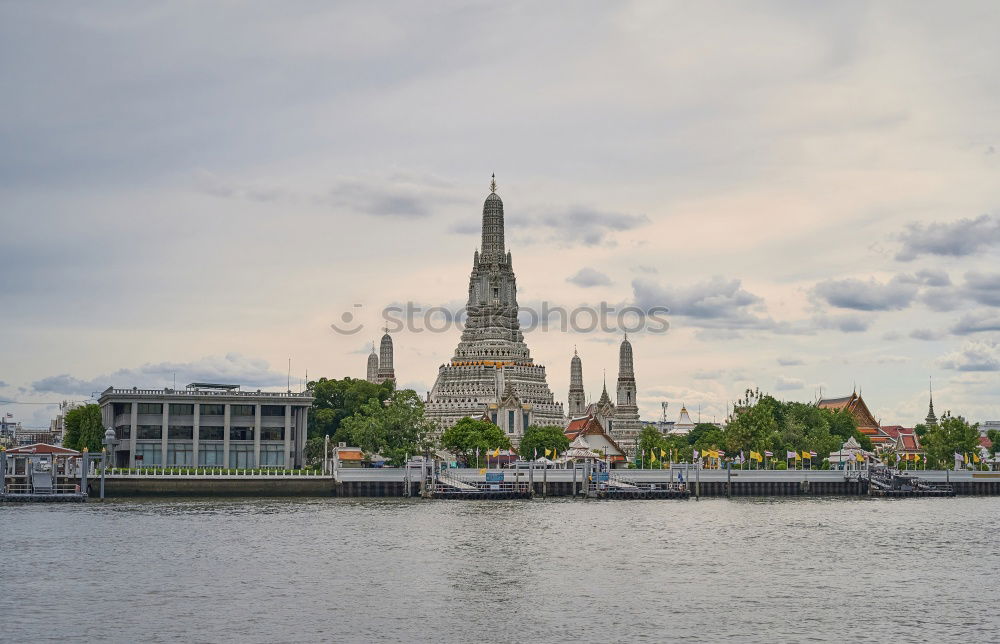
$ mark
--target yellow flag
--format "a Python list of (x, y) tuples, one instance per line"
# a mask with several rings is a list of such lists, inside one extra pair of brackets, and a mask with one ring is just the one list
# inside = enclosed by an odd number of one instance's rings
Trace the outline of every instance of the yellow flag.
[(500, 452), (499, 446), (498, 448), (496, 448), (493, 454), (494, 459), (495, 458), (499, 456)]
[(661, 459), (665, 457), (666, 455), (666, 454), (663, 448), (660, 448), (660, 453), (659, 455)]
[(657, 458), (654, 450), (650, 450), (650, 461), (651, 463), (656, 462)]
[(760, 453), (755, 451), (751, 451), (751, 458), (759, 462), (763, 460), (763, 458), (761, 454)]
[(487, 472), (486, 468), (480, 468), (479, 472), (480, 474), (484, 474)]
[(544, 451), (544, 456), (547, 457), (550, 455), (551, 450), (547, 448)]
[(977, 454), (973, 453), (972, 457), (974, 463), (978, 463), (980, 462), (980, 458)]
[(918, 454), (914, 454), (914, 461), (918, 462), (921, 460), (921, 456)]
[(862, 454), (860, 452), (856, 454), (856, 460), (859, 462), (864, 462), (864, 458)]
[(806, 460), (810, 459), (810, 454), (807, 452), (803, 451), (801, 455), (802, 459)]

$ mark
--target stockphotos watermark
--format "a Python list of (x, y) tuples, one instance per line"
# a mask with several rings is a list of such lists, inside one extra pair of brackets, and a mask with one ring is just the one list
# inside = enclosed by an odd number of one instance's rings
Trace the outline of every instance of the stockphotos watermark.
[[(521, 306), (515, 311), (521, 330), (525, 332), (554, 330), (562, 332), (587, 333), (665, 333), (669, 328), (667, 307), (614, 306), (604, 302), (594, 305), (566, 307), (543, 302), (537, 307)], [(423, 306), (410, 301), (404, 304), (387, 306), (382, 309), (380, 328), (392, 333), (405, 330), (411, 333), (443, 333), (464, 329), (469, 313), (467, 307), (455, 309), (444, 306)], [(364, 304), (354, 304), (339, 316), (339, 321), (330, 324), (331, 329), (339, 335), (354, 335), (364, 330), (365, 326), (361, 319)], [(480, 311), (486, 318), (486, 323), (506, 324), (512, 312), (499, 307), (483, 307)]]

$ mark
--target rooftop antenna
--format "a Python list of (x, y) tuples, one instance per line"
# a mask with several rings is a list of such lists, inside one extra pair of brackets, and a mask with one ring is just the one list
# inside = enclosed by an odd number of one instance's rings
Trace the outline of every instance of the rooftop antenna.
[(699, 402), (698, 409), (698, 422), (700, 425), (701, 421), (701, 405)]
[(494, 172), (491, 176), (491, 178), (490, 189), (492, 194), (496, 193), (497, 184), (495, 180), (495, 174)]
[(291, 360), (289, 356), (288, 361), (287, 382), (287, 393), (291, 393), (290, 388), (290, 380)]
[(176, 390), (176, 372), (173, 372), (173, 389)]
[(662, 414), (662, 422), (665, 424), (667, 421), (667, 411), (669, 403), (666, 401), (661, 402)]

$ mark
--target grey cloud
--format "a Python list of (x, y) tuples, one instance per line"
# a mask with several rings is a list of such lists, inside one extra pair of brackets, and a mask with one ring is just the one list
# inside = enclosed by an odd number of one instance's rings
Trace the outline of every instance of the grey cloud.
[(969, 272), (965, 274), (965, 283), (963, 286), (963, 291), (967, 296), (980, 304), (991, 306), (1000, 306), (1000, 273), (989, 273)]
[(1000, 331), (1000, 312), (989, 310), (980, 310), (965, 314), (959, 320), (951, 329), (952, 333), (958, 335), (968, 335), (973, 333), (995, 331)]
[(813, 320), (816, 327), (822, 329), (832, 329), (839, 330), (846, 333), (854, 333), (866, 331), (874, 321), (874, 316), (848, 315), (816, 315)]
[(907, 230), (899, 236), (903, 246), (896, 255), (896, 259), (902, 261), (910, 261), (921, 255), (926, 254), (957, 257), (975, 254), (989, 247), (1000, 244), (1000, 216), (993, 214), (984, 214), (974, 219), (965, 218), (954, 222), (925, 224), (914, 223), (909, 225)]
[(89, 395), (103, 390), (110, 386), (123, 387), (141, 387), (159, 388), (172, 386), (175, 373), (178, 388), (192, 382), (220, 382), (250, 387), (272, 387), (286, 384), (287, 375), (272, 371), (266, 361), (244, 357), (238, 354), (230, 353), (223, 357), (208, 357), (192, 362), (167, 362), (117, 370), (113, 373), (88, 379), (83, 379), (66, 374), (62, 374), (43, 378), (32, 383), (31, 387), (36, 392)]
[(756, 328), (769, 325), (766, 321), (750, 314), (748, 310), (764, 303), (761, 298), (743, 289), (739, 279), (726, 279), (716, 275), (708, 281), (686, 288), (662, 287), (657, 283), (644, 279), (634, 279), (632, 285), (636, 301), (639, 306), (647, 309), (655, 307), (667, 307), (672, 315), (678, 315), (702, 321), (718, 320), (723, 322), (722, 327), (732, 326), (743, 328)]
[(371, 184), (358, 181), (346, 181), (333, 188), (326, 198), (335, 206), (347, 207), (357, 212), (378, 217), (421, 218), (429, 216), (430, 212), (426, 194), (394, 186)]
[(947, 272), (942, 270), (927, 269), (923, 269), (912, 275), (901, 275), (897, 277), (901, 283), (909, 283), (932, 287), (941, 287), (950, 285), (951, 281)]
[(481, 221), (462, 220), (451, 225), (448, 230), (452, 233), (464, 235), (479, 235), (481, 232)]
[(915, 339), (927, 341), (934, 341), (942, 339), (946, 334), (941, 331), (937, 331), (929, 329), (914, 329), (909, 333), (909, 337)]
[(878, 311), (901, 310), (909, 306), (917, 295), (918, 290), (917, 286), (898, 276), (884, 284), (872, 279), (866, 282), (858, 279), (830, 280), (818, 283), (812, 291), (815, 295), (834, 307), (865, 311)]
[(894, 341), (898, 340), (903, 336), (899, 332), (895, 331), (888, 331), (882, 334), (882, 339), (886, 341)]
[(777, 359), (777, 363), (782, 366), (796, 366), (803, 365), (804, 361), (800, 359), (796, 358), (787, 358), (779, 357)]
[(659, 270), (655, 267), (644, 265), (639, 265), (635, 267), (635, 271), (650, 274), (658, 274)]
[(941, 357), (938, 361), (940, 367), (961, 371), (972, 371), (976, 372), (987, 371), (1000, 371), (1000, 344), (992, 342), (969, 341), (964, 344), (960, 350)]
[(919, 296), (919, 301), (932, 310), (939, 312), (950, 312), (954, 311), (962, 306), (965, 299), (963, 293), (959, 289), (949, 288), (925, 289)]
[(776, 380), (775, 387), (776, 391), (785, 391), (798, 390), (804, 388), (804, 383), (802, 380), (794, 378), (788, 378), (783, 376), (779, 376)]
[(611, 285), (612, 281), (607, 275), (589, 267), (585, 267), (566, 279), (567, 282), (586, 288), (589, 287)]
[(607, 212), (584, 207), (576, 207), (563, 212), (548, 213), (533, 217), (525, 216), (509, 216), (505, 221), (511, 229), (541, 229), (548, 232), (547, 239), (563, 245), (582, 244), (586, 246), (594, 246), (611, 242), (611, 234), (634, 229), (649, 222), (649, 218), (644, 215), (635, 215)]

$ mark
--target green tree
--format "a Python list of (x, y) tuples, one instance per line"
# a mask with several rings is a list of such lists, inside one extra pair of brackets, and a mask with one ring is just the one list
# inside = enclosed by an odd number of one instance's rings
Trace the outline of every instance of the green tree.
[(939, 422), (937, 426), (929, 427), (923, 439), (922, 444), (926, 452), (929, 466), (938, 467), (949, 467), (953, 462), (953, 453), (966, 454), (978, 453), (979, 443), (978, 423), (970, 424), (961, 416), (951, 416), (950, 412), (946, 412)]
[(423, 416), (423, 403), (413, 390), (394, 391), (383, 403), (377, 398), (370, 399), (353, 415), (343, 420), (339, 429), (350, 437), (350, 442), (370, 455), (377, 453), (387, 458), (390, 464), (398, 466), (404, 463), (407, 455), (418, 454), (429, 447), (428, 435), (434, 426)]
[(309, 464), (316, 464), (322, 462), (324, 457), (325, 437), (317, 437), (308, 438), (305, 447), (305, 455), (306, 459)]
[(649, 426), (645, 426), (640, 433), (637, 447), (641, 456), (640, 460), (643, 465), (648, 467), (650, 463), (649, 454), (655, 450), (655, 456), (660, 459), (660, 449), (667, 450), (666, 442), (663, 435), (655, 427)]
[(443, 432), (441, 439), (442, 446), (457, 455), (471, 467), (481, 467), (485, 460), (487, 451), (492, 451), (498, 448), (503, 449), (510, 449), (511, 445), (510, 441), (500, 428), (488, 421), (473, 419), (469, 417), (465, 417), (456, 422), (457, 423)]
[(998, 451), (1000, 451), (1000, 430), (991, 429), (986, 432), (986, 436), (992, 443), (989, 450), (991, 457), (995, 458)]
[(535, 458), (535, 454), (544, 457), (546, 449), (553, 450), (557, 453), (565, 452), (569, 446), (569, 441), (561, 427), (551, 426), (539, 426), (533, 425), (526, 428), (518, 448), (518, 453), (522, 459), (527, 460)]
[(337, 434), (342, 422), (356, 413), (369, 401), (375, 400), (380, 403), (388, 399), (394, 390), (392, 381), (376, 384), (363, 379), (345, 378), (340, 380), (321, 378), (308, 383), (308, 389), (315, 399), (309, 413), (308, 424), (308, 437), (316, 437), (331, 436), (333, 440), (349, 442), (349, 435), (343, 432)]
[(100, 407), (96, 404), (89, 404), (69, 411), (65, 417), (65, 431), (63, 441), (65, 447), (81, 451), (85, 448), (93, 452), (101, 451), (105, 431), (102, 425)]

